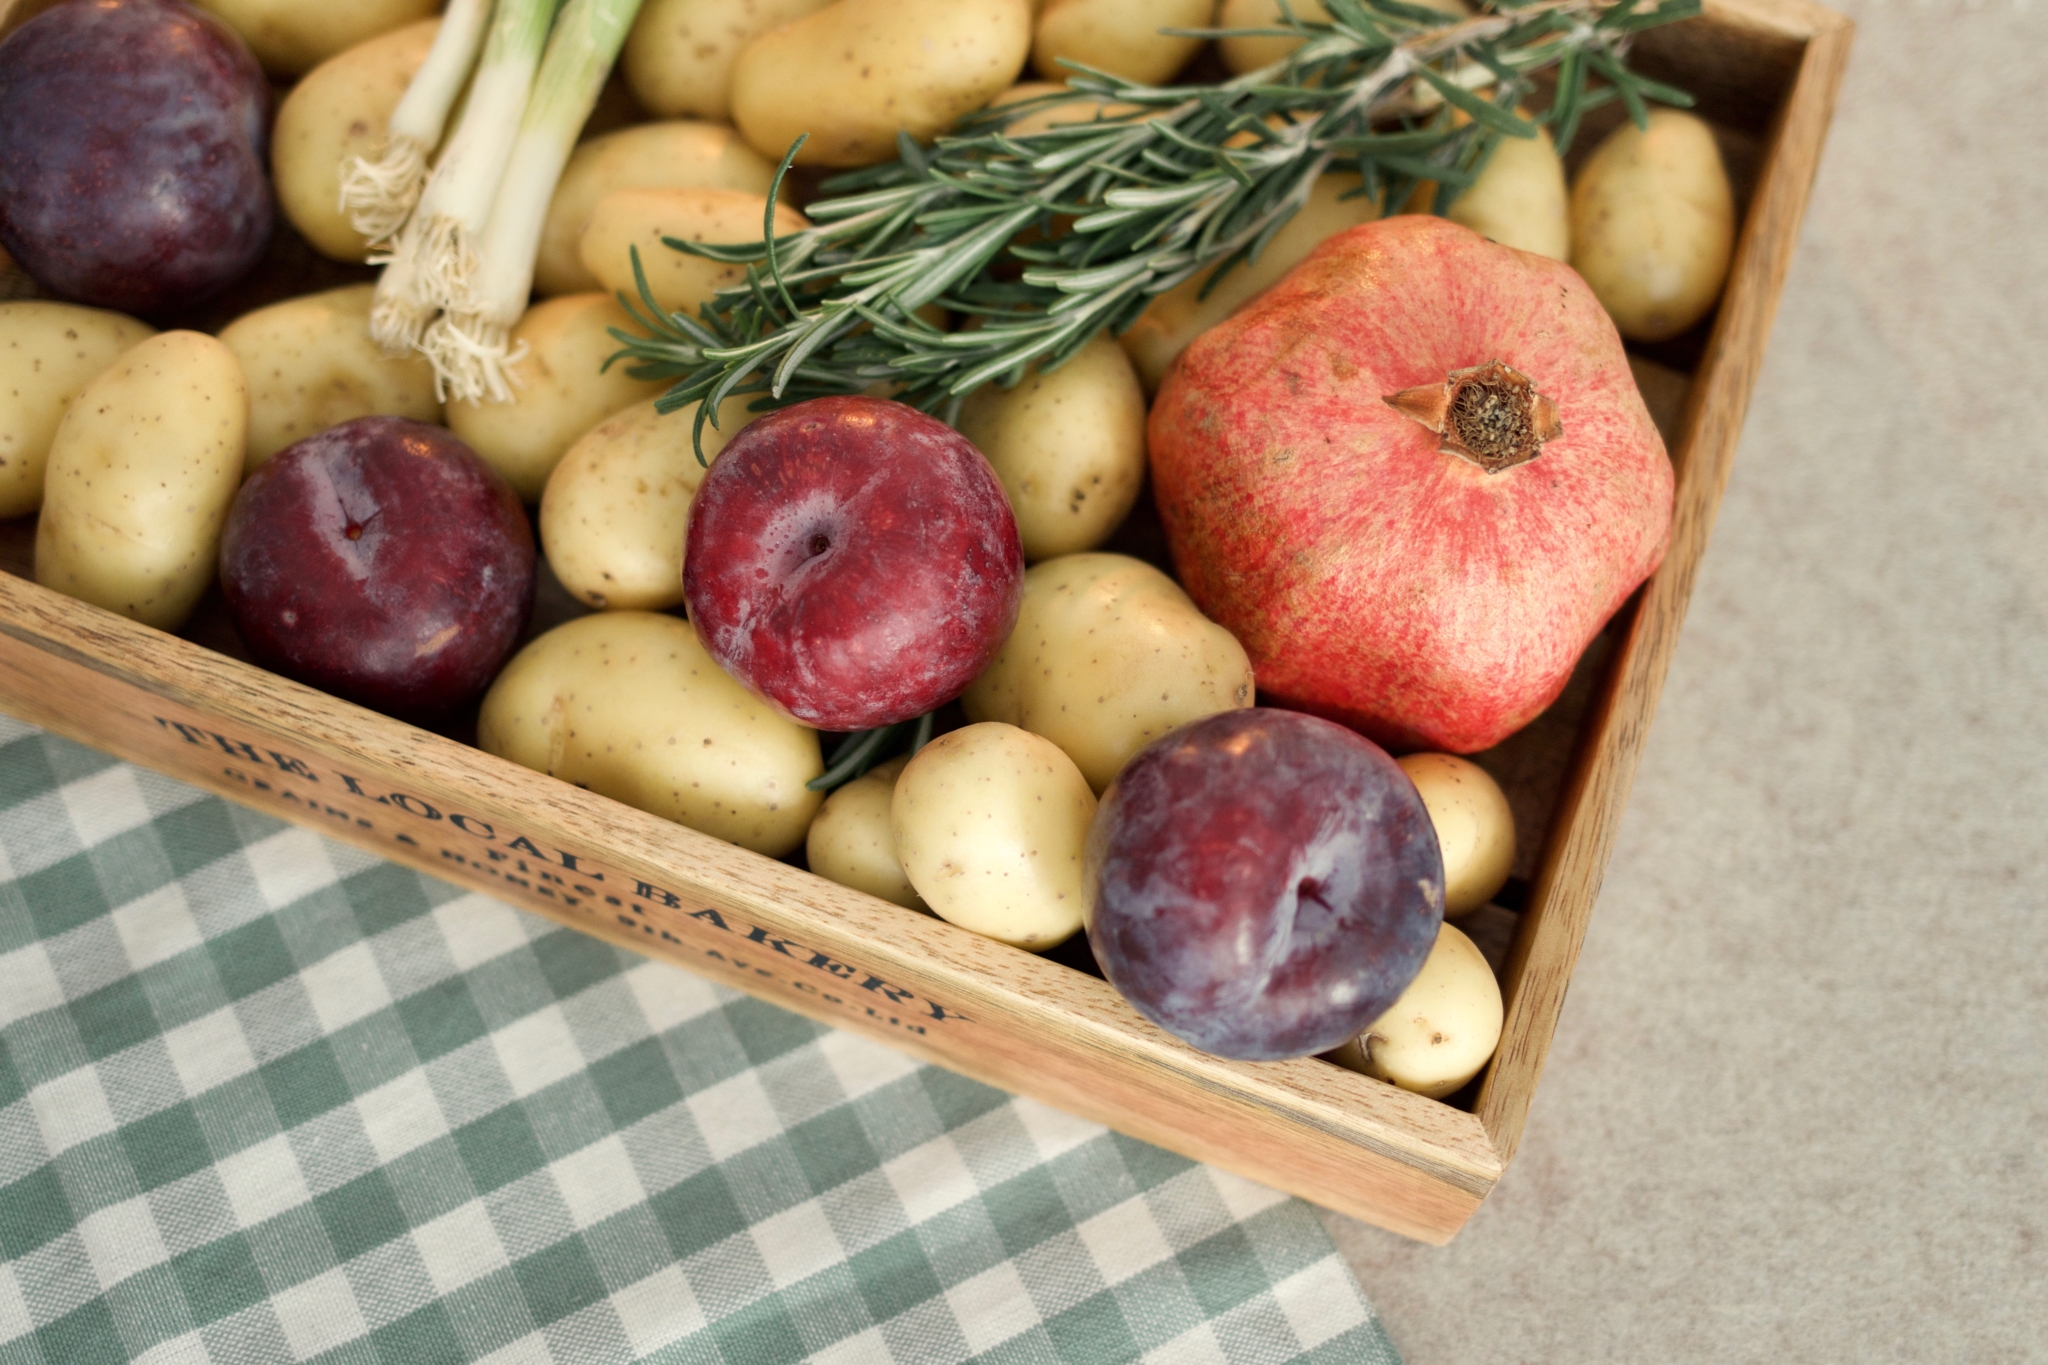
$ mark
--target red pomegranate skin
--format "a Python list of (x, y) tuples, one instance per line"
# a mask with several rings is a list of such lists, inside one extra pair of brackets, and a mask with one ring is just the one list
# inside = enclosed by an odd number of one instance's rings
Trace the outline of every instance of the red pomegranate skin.
[(377, 710), (408, 716), (432, 716), (480, 695), (517, 641), (532, 608), (537, 556), (530, 523), (513, 488), (464, 443), (442, 428), (393, 417), (359, 418), (296, 443), (264, 463), (242, 484), (225, 523), (219, 561), (221, 587), (231, 616), (251, 653), (268, 668)]
[[(1568, 265), (1493, 243), (1439, 217), (1405, 214), (1334, 235), (1258, 300), (1195, 340), (1168, 375), (1149, 417), (1148, 440), (1156, 496), (1180, 578), (1197, 603), (1247, 647), (1262, 699), (1339, 720), (1396, 751), (1423, 749), (1468, 753), (1488, 748), (1529, 722), (1559, 695), (1584, 647), (1663, 558), (1672, 512), (1673, 468), (1632, 377), (1618, 333), (1587, 285)], [(1440, 437), (1383, 399), (1495, 360), (1521, 372), (1556, 406), (1563, 430), (1528, 461), (1494, 472), (1439, 448)]]
[(1014, 515), (995, 472), (972, 444), (942, 422), (907, 405), (863, 396), (817, 398), (760, 416), (735, 435), (709, 469), (691, 507), (683, 572), (687, 610), (708, 652), (744, 685), (799, 722), (828, 731), (855, 731), (920, 716), (954, 698), (989, 665), (1014, 626), (1021, 602), (1023, 557)]

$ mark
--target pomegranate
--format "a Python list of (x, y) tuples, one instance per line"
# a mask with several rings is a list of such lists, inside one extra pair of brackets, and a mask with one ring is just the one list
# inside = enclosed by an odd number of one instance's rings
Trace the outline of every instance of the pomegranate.
[(1618, 333), (1582, 278), (1562, 263), (1496, 244), (1439, 217), (1403, 216), (1363, 225), (1330, 238), (1261, 298), (1197, 339), (1170, 371), (1150, 415), (1148, 438), (1156, 495), (1180, 578), (1202, 609), (1244, 643), (1263, 698), (1344, 722), (1391, 748), (1474, 752), (1503, 740), (1557, 698), (1586, 644), (1662, 559), (1672, 513), (1673, 469), (1631, 375)]

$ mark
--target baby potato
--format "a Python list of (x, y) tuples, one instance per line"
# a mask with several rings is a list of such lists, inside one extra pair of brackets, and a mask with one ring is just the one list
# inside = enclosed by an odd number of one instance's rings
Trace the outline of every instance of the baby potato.
[(543, 297), (602, 289), (599, 279), (584, 266), (578, 248), (596, 202), (614, 190), (710, 188), (736, 190), (765, 197), (773, 183), (775, 166), (746, 144), (730, 126), (691, 120), (671, 120), (626, 128), (584, 141), (572, 153), (551, 200), (536, 261), (535, 288)]
[[(697, 403), (662, 416), (652, 398), (600, 422), (573, 445), (549, 477), (540, 505), (540, 532), (546, 558), (557, 578), (576, 598), (597, 609), (662, 609), (683, 603), (682, 573), (689, 508), (707, 470), (697, 459), (693, 436)], [(736, 395), (719, 407), (720, 428), (705, 425), (702, 442), (708, 460), (754, 415), (747, 410), (753, 395)]]
[(619, 65), (638, 103), (657, 117), (684, 116), (723, 121), (731, 119), (731, 69), (740, 52), (757, 37), (823, 9), (834, 0), (646, 0), (626, 41)]
[(439, 19), (428, 19), (375, 37), (321, 63), (293, 88), (280, 105), (272, 133), (271, 160), (278, 203), (287, 219), (318, 252), (337, 261), (362, 262), (370, 255), (370, 245), (339, 206), (341, 168), (354, 157), (377, 157), (385, 143), (389, 118), (427, 56), (439, 28)]
[(775, 712), (726, 674), (705, 651), (687, 621), (656, 613), (622, 611), (577, 618), (542, 635), (516, 654), (487, 692), (478, 719), (478, 745), (487, 752), (769, 856), (781, 857), (801, 843), (823, 796), (805, 786), (824, 771), (817, 734)]
[(798, 164), (847, 167), (873, 164), (894, 158), (899, 130), (926, 142), (1013, 83), (1031, 47), (1030, 0), (840, 0), (833, 5), (757, 38), (739, 55), (731, 76), (732, 117), (748, 142), (764, 155), (779, 160), (799, 134), (811, 134), (798, 156)]
[(1161, 29), (1208, 27), (1215, 0), (1046, 0), (1040, 11), (1032, 46), (1033, 69), (1049, 80), (1063, 81), (1073, 72), (1059, 63), (1064, 58), (1144, 84), (1161, 84), (1172, 78), (1194, 55), (1203, 41), (1197, 38), (1167, 36)]
[(515, 377), (513, 400), (504, 403), (457, 400), (446, 405), (446, 423), (530, 503), (540, 499), (550, 474), (568, 448), (596, 423), (634, 403), (658, 395), (666, 381), (632, 379), (624, 363), (599, 372), (605, 360), (621, 348), (607, 329), (633, 327), (630, 319), (612, 298), (598, 292), (548, 299), (529, 308), (509, 336), (514, 351), (527, 346), (527, 355), (511, 369)]
[(365, 283), (292, 299), (246, 314), (222, 330), (218, 339), (237, 355), (250, 389), (250, 419), (245, 461), (249, 472), (292, 443), (359, 417), (385, 414), (433, 424), (442, 421), (442, 405), (435, 393), (433, 366), (421, 355), (391, 358), (370, 337), (367, 324), (375, 286)]
[(1358, 1038), (1325, 1055), (1339, 1064), (1431, 1098), (1445, 1098), (1460, 1089), (1484, 1068), (1498, 1046), (1504, 1015), (1501, 992), (1488, 964), (1472, 940), (1452, 924), (1443, 924), (1436, 943), (1417, 976), (1392, 1006)]
[(247, 389), (234, 353), (212, 336), (174, 330), (142, 340), (85, 385), (67, 411), (50, 445), (44, 501), (35, 544), (35, 579), (42, 585), (160, 629), (174, 630), (183, 623), (213, 578), (222, 525), (241, 478), (248, 417)]
[(912, 910), (928, 909), (905, 873), (890, 818), (897, 779), (909, 760), (901, 756), (875, 768), (829, 795), (809, 828), (806, 844), (809, 870), (828, 879)]
[(33, 514), (42, 503), (47, 460), (52, 440), (69, 405), (84, 387), (130, 348), (156, 333), (149, 325), (118, 313), (66, 303), (27, 300), (0, 303), (0, 520)]
[[(717, 244), (759, 242), (768, 205), (765, 195), (718, 188), (615, 189), (595, 202), (580, 240), (579, 255), (583, 265), (608, 293), (624, 292), (629, 298), (639, 298), (632, 266), (632, 249), (636, 247), (654, 299), (663, 311), (693, 315), (719, 289), (744, 282), (746, 267), (693, 256), (664, 245), (664, 237)], [(778, 237), (811, 226), (797, 210), (778, 204), (773, 225)]]
[(1052, 742), (1007, 724), (981, 723), (942, 735), (918, 752), (897, 779), (891, 809), (891, 824), (902, 866), (914, 888), (937, 915), (957, 925), (1019, 947), (1040, 951), (1057, 946), (1081, 927), (1088, 888), (1083, 874), (1083, 847), (1098, 801), (1075, 764)]
[(266, 71), (275, 76), (296, 77), (337, 55), (412, 22), (432, 17), (440, 9), (440, 0), (347, 0), (346, 4), (325, 0), (195, 0), (202, 7), (221, 17), (243, 37)]
[(1133, 361), (1147, 393), (1155, 393), (1172, 362), (1197, 335), (1224, 319), (1287, 273), (1326, 237), (1378, 217), (1376, 201), (1365, 196), (1343, 197), (1360, 187), (1357, 175), (1328, 173), (1317, 180), (1300, 210), (1273, 236), (1258, 260), (1240, 263), (1205, 298), (1199, 297), (1212, 269), (1206, 269), (1157, 298), (1119, 339)]
[(1050, 375), (1032, 368), (1015, 388), (1005, 390), (991, 383), (969, 396), (962, 410), (958, 428), (989, 460), (1011, 500), (1027, 560), (1035, 561), (1094, 548), (1112, 535), (1136, 501), (1146, 468), (1146, 403), (1136, 372), (1122, 348), (1109, 336), (1098, 336)]
[[(1571, 233), (1569, 204), (1563, 165), (1547, 128), (1539, 128), (1535, 138), (1501, 137), (1476, 180), (1453, 199), (1445, 217), (1502, 244), (1558, 260), (1570, 259)], [(1426, 181), (1412, 193), (1405, 211), (1430, 212), (1436, 187)]]
[(1484, 769), (1466, 759), (1442, 753), (1416, 753), (1395, 760), (1417, 787), (1430, 816), (1443, 859), (1445, 882), (1445, 915), (1456, 918), (1483, 907), (1499, 892), (1511, 873), (1515, 850), (1515, 832), (1511, 808), (1503, 790)]
[(1670, 109), (1651, 110), (1646, 130), (1625, 123), (1600, 143), (1582, 167), (1571, 195), (1572, 266), (1583, 276), (1625, 337), (1641, 341), (1663, 341), (1687, 331), (1711, 310), (1718, 299), (1729, 268), (1735, 232), (1733, 192), (1710, 127), (1692, 114)]
[(1049, 739), (1071, 758), (1094, 791), (1100, 793), (1141, 747), (1185, 722), (1254, 704), (1254, 674), (1244, 648), (1224, 628), (1204, 618), (1184, 591), (1159, 569), (1127, 556), (1093, 553), (1048, 560), (1027, 570), (1018, 623), (993, 664), (969, 687), (961, 700), (970, 720), (1005, 722)]

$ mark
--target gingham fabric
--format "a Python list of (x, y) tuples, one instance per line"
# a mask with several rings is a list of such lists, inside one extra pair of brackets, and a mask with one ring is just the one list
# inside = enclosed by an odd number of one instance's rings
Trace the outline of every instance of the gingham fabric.
[(930, 1067), (0, 717), (0, 1365), (205, 1362), (707, 1363), (1316, 1362), (1399, 1365), (1384, 1332), (1310, 1210), (1260, 1187)]

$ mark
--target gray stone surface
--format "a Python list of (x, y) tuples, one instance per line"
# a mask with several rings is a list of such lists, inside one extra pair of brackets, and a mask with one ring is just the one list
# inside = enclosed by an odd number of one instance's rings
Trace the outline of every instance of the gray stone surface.
[(1848, 5), (1861, 26), (1850, 76), (1726, 500), (1520, 1157), (1454, 1245), (1432, 1250), (1332, 1216), (1332, 1228), (1410, 1363), (2048, 1361), (2048, 376), (2048, 4), (1883, 2)]

